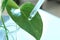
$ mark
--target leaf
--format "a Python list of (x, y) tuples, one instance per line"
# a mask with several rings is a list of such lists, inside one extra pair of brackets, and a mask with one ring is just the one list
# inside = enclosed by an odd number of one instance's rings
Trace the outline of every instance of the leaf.
[(2, 12), (3, 12), (7, 4), (7, 1), (9, 0), (3, 0), (2, 5)]
[[(19, 16), (18, 15), (15, 15), (11, 12), (11, 9), (16, 9), (19, 8), (18, 5), (15, 4), (14, 2), (10, 2), (10, 0), (9, 0), (9, 2), (7, 3), (7, 6), (6, 9), (7, 9), (8, 14), (11, 16), (11, 17), (20, 27), (32, 35), (32, 36), (36, 38), (36, 40), (40, 40), (41, 37), (42, 35), (42, 30), (43, 30), (43, 23), (42, 22), (41, 16), (39, 15), (38, 11), (34, 18), (30, 21), (28, 20), (28, 17), (29, 17), (30, 13), (34, 7), (34, 5), (32, 3), (29, 2), (28, 3), (25, 3), (20, 6), (20, 10), (21, 10), (21, 15)], [(10, 3), (12, 3), (10, 4)], [(9, 3), (10, 2), (10, 3)], [(13, 11), (14, 12), (14, 11)], [(19, 13), (20, 14), (20, 13)]]

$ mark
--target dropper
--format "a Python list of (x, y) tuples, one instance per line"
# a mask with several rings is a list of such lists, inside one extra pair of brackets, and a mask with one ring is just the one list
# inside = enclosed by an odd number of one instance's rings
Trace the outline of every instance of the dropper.
[(44, 2), (46, 0), (39, 0), (35, 6), (30, 14), (30, 17), (29, 15), (28, 20), (31, 20), (36, 14), (38, 10)]

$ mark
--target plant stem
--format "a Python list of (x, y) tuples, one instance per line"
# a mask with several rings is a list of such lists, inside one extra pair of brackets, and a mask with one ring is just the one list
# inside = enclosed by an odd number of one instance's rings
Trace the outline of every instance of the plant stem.
[(1, 20), (4, 28), (5, 30), (6, 36), (6, 40), (10, 40), (8, 38), (8, 31), (6, 27), (2, 16), (1, 15)]

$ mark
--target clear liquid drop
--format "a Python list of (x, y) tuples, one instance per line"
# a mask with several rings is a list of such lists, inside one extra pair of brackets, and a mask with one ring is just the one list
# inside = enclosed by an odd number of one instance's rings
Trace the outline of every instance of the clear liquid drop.
[(28, 19), (30, 22), (32, 19), (35, 15), (36, 14), (30, 14), (29, 18)]
[(28, 18), (29, 21), (33, 19), (29, 18)]

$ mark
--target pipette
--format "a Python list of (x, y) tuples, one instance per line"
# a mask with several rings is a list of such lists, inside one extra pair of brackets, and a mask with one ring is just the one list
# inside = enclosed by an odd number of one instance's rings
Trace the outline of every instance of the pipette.
[(39, 0), (35, 6), (30, 14), (30, 17), (29, 15), (28, 20), (31, 20), (36, 14), (38, 10), (44, 2), (44, 0)]

